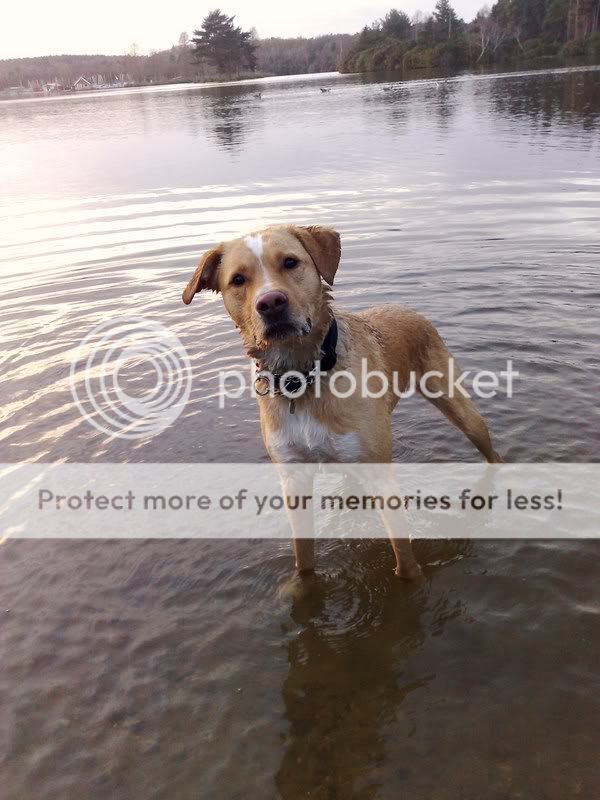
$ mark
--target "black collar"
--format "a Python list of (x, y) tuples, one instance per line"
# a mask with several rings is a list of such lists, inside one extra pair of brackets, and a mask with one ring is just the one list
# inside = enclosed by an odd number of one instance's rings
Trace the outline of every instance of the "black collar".
[[(270, 394), (275, 396), (290, 395), (298, 392), (315, 382), (315, 370), (288, 370), (282, 373), (278, 373), (261, 368), (261, 365), (257, 362), (257, 375), (255, 379), (255, 390), (261, 396)], [(327, 372), (333, 369), (337, 362), (337, 356), (338, 326), (335, 317), (333, 317), (320, 349), (320, 356), (319, 367), (321, 372)], [(293, 371), (294, 375), (287, 374)], [(302, 375), (303, 379), (297, 376)]]
[(320, 370), (326, 372), (334, 368), (337, 362), (337, 356), (338, 326), (335, 317), (333, 317), (326, 335), (321, 346), (320, 353)]

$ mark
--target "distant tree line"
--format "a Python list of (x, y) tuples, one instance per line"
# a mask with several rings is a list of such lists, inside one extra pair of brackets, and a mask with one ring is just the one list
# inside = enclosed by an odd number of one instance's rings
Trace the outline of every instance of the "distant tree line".
[(64, 55), (4, 60), (0, 60), (0, 88), (51, 82), (57, 82), (65, 87), (69, 87), (82, 75), (87, 77), (102, 76), (105, 82), (109, 83), (117, 76), (124, 76), (129, 83), (140, 84), (185, 81), (202, 79), (198, 67), (192, 62), (187, 34), (182, 34), (183, 44), (175, 45), (166, 51), (152, 52), (147, 56), (137, 55), (137, 48), (133, 45), (128, 55)]
[(186, 32), (181, 34), (177, 43), (167, 50), (153, 51), (147, 56), (139, 55), (135, 44), (127, 55), (66, 55), (4, 60), (0, 60), (0, 89), (15, 86), (41, 85), (52, 81), (66, 87), (72, 86), (79, 76), (102, 78), (102, 82), (109, 83), (118, 76), (133, 84), (143, 84), (199, 81), (248, 77), (254, 74), (265, 75), (281, 75), (336, 71), (358, 37), (351, 35), (328, 35), (311, 38), (271, 38), (259, 40), (255, 31), (244, 31), (235, 24), (235, 20), (217, 9), (207, 14), (200, 28), (194, 31), (191, 39)]
[(342, 71), (374, 71), (432, 67), (456, 67), (476, 64), (508, 63), (520, 60), (531, 61), (547, 58), (580, 58), (600, 62), (600, 0), (498, 0), (491, 8), (485, 5), (468, 25), (458, 17), (449, 0), (438, 0), (432, 14), (417, 12), (410, 19), (406, 13), (392, 8), (384, 18), (362, 29), (354, 46), (342, 64)]
[(318, 37), (286, 39), (274, 38), (259, 40), (255, 30), (243, 31), (235, 25), (234, 17), (229, 17), (218, 9), (208, 14), (199, 30), (195, 31), (192, 39), (195, 62), (209, 69), (214, 69), (218, 74), (236, 76), (247, 71), (257, 70), (262, 73), (278, 75), (336, 71), (357, 38), (352, 35), (326, 35)]
[(366, 71), (476, 64), (506, 63), (521, 59), (531, 61), (548, 57), (581, 58), (600, 63), (600, 0), (498, 0), (492, 7), (484, 6), (469, 24), (458, 17), (448, 0), (438, 0), (433, 13), (416, 12), (410, 19), (404, 12), (393, 9), (383, 18), (366, 27), (357, 35), (342, 34), (305, 38), (277, 38), (259, 39), (255, 31), (244, 31), (235, 24), (235, 19), (217, 9), (209, 13), (191, 38), (184, 32), (171, 48), (141, 56), (134, 44), (127, 55), (68, 55), (0, 60), (0, 89), (15, 86), (34, 86), (53, 81), (67, 88), (81, 75), (98, 77), (99, 82), (110, 83), (117, 79), (137, 85), (236, 78), (254, 75), (280, 75), (335, 71)]
[(257, 69), (261, 72), (274, 75), (286, 75), (337, 71), (358, 38), (356, 34), (330, 34), (312, 38), (295, 38), (291, 39), (277, 38), (271, 38), (260, 40), (258, 44), (257, 57)]

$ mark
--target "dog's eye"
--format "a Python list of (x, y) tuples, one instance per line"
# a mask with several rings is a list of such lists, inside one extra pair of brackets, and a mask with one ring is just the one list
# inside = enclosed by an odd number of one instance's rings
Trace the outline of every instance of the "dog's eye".
[(283, 267), (286, 269), (291, 269), (295, 268), (298, 264), (299, 262), (297, 258), (293, 257), (286, 257), (283, 262)]
[(246, 280), (244, 276), (240, 274), (235, 274), (231, 280), (231, 284), (236, 286), (240, 286), (244, 284)]

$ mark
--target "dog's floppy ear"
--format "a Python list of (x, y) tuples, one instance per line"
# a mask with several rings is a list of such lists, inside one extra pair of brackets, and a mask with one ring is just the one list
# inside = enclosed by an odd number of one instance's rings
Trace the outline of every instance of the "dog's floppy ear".
[(190, 304), (196, 292), (206, 289), (214, 291), (218, 291), (217, 270), (223, 254), (224, 245), (221, 244), (216, 247), (206, 252), (202, 257), (191, 279), (183, 291), (182, 297), (184, 304)]
[(339, 263), (341, 255), (340, 235), (333, 229), (317, 225), (310, 226), (291, 226), (290, 230), (300, 241), (313, 260), (317, 270), (322, 277), (329, 285), (333, 285), (334, 279)]

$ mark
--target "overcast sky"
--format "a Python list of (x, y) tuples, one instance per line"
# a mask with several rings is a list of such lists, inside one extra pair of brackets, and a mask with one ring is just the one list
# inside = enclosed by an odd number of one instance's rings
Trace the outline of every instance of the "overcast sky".
[[(356, 32), (394, 6), (411, 14), (416, 10), (430, 11), (436, 0), (409, 0), (374, 2), (362, 0), (302, 0), (290, 4), (280, 0), (170, 0), (164, 2), (141, 0), (102, 0), (98, 2), (82, 2), (78, 0), (12, 0), (4, 4), (0, 26), (0, 58), (9, 58), (63, 53), (78, 54), (119, 54), (128, 52), (134, 42), (142, 54), (152, 49), (165, 49), (176, 43), (180, 33), (198, 28), (207, 12), (220, 5), (227, 14), (236, 14), (237, 22), (245, 29), (255, 27), (260, 37), (277, 36), (310, 36), (325, 33)], [(454, 6), (459, 15), (470, 21), (484, 0), (455, 0)]]

